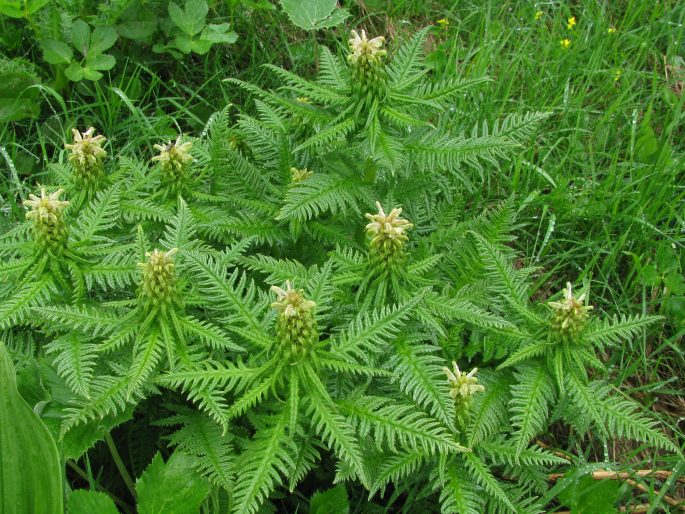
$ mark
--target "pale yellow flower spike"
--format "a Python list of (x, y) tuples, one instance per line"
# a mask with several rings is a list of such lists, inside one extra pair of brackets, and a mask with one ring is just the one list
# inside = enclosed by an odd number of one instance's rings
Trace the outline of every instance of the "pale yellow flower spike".
[(189, 153), (192, 147), (192, 142), (188, 142), (181, 144), (181, 137), (180, 135), (174, 143), (169, 142), (165, 145), (154, 144), (154, 148), (160, 152), (157, 156), (153, 157), (152, 160), (160, 162), (162, 167), (172, 169), (179, 172), (184, 166), (193, 160), (193, 158)]
[(94, 136), (95, 128), (91, 127), (82, 134), (77, 129), (72, 129), (74, 144), (65, 144), (65, 148), (70, 151), (69, 161), (76, 171), (78, 177), (88, 182), (96, 179), (101, 170), (102, 162), (107, 157), (107, 152), (102, 148), (102, 144), (107, 141), (103, 135)]
[(414, 226), (407, 220), (399, 217), (402, 212), (402, 208), (393, 208), (387, 216), (381, 205), (377, 200), (376, 205), (379, 214), (365, 214), (365, 217), (371, 222), (366, 225), (366, 232), (372, 236), (372, 243), (382, 239), (401, 240), (407, 240), (406, 231)]
[(472, 369), (468, 374), (461, 372), (456, 362), (453, 360), (453, 371), (446, 367), (441, 368), (447, 376), (450, 387), (450, 395), (454, 401), (461, 401), (467, 404), (474, 393), (485, 391), (485, 387), (477, 383), (477, 379), (475, 375), (477, 372), (477, 368)]
[(544, 12), (540, 10), (536, 11), (536, 12), (534, 17), (535, 21), (538, 21), (543, 17), (544, 13)]
[(388, 53), (382, 48), (385, 42), (385, 38), (381, 36), (376, 37), (370, 40), (367, 37), (365, 30), (356, 31), (352, 29), (349, 44), (351, 52), (348, 56), (348, 61), (354, 65), (360, 61), (367, 63), (380, 62), (380, 58), (385, 56)]
[(56, 221), (58, 212), (70, 204), (68, 201), (60, 201), (59, 197), (64, 193), (64, 189), (59, 189), (51, 194), (46, 196), (45, 188), (42, 186), (40, 198), (33, 194), (29, 194), (29, 200), (24, 200), (23, 205), (32, 209), (26, 215), (26, 219), (35, 220), (40, 219), (46, 221)]
[(567, 19), (567, 29), (572, 30), (576, 24), (577, 24), (575, 15)]
[(563, 49), (568, 49), (571, 45), (571, 40), (566, 38), (560, 41), (560, 44)]

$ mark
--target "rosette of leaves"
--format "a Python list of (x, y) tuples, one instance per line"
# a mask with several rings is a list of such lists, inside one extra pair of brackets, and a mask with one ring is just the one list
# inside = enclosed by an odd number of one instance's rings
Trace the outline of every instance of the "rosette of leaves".
[(0, 268), (0, 276), (3, 282), (0, 292), (2, 303), (0, 307), (0, 329), (28, 322), (32, 307), (63, 303), (77, 303), (85, 299), (96, 284), (106, 292), (125, 287), (132, 282), (135, 272), (135, 264), (131, 258), (129, 245), (114, 228), (119, 222), (120, 189), (115, 185), (97, 194), (93, 201), (81, 211), (76, 219), (70, 220), (67, 202), (59, 201), (59, 190), (48, 196), (43, 188), (40, 197), (34, 196), (35, 203), (52, 202), (57, 206), (50, 212), (44, 215), (33, 206), (28, 213), (35, 212), (35, 216), (7, 232), (0, 240), (0, 253), (4, 261)]
[[(450, 133), (439, 119), (465, 92), (488, 80), (484, 78), (471, 79), (451, 78), (436, 82), (431, 80), (424, 63), (426, 38), (429, 27), (417, 33), (394, 53), (387, 64), (382, 63), (383, 93), (367, 98), (368, 88), (358, 88), (353, 71), (355, 63), (346, 64), (325, 47), (321, 50), (319, 75), (317, 81), (309, 81), (279, 67), (266, 65), (284, 84), (279, 91), (265, 91), (253, 85), (233, 79), (229, 80), (243, 87), (274, 108), (291, 132), (299, 135), (299, 141), (293, 151), (325, 153), (343, 145), (347, 154), (353, 151), (360, 157), (356, 172), (373, 182), (377, 167), (395, 173), (409, 173), (408, 163), (412, 161), (411, 173), (419, 168), (423, 174), (434, 174), (439, 170), (448, 170), (453, 173), (464, 163), (481, 168), (481, 161), (494, 163), (496, 158), (504, 157), (533, 133), (547, 114), (539, 113), (511, 116), (481, 128), (460, 133)], [(370, 169), (364, 169), (366, 157), (374, 164)]]
[[(243, 350), (221, 327), (196, 316), (190, 306), (203, 304), (209, 299), (194, 294), (187, 284), (182, 255), (177, 253), (179, 247), (200, 252), (209, 251), (203, 244), (193, 239), (193, 224), (186, 206), (181, 199), (179, 210), (160, 240), (160, 247), (171, 249), (149, 251), (149, 244), (142, 230), (138, 230), (135, 243), (126, 249), (133, 254), (129, 259), (138, 262), (138, 286), (135, 299), (128, 296), (109, 302), (85, 302), (72, 306), (49, 306), (32, 309), (50, 329), (60, 335), (47, 346), (47, 352), (56, 354), (55, 364), (57, 371), (76, 395), (62, 423), (62, 434), (79, 424), (121, 412), (130, 405), (134, 405), (152, 390), (155, 376), (169, 369), (193, 367), (214, 353), (239, 352)], [(108, 360), (127, 364), (108, 369)]]
[(514, 324), (516, 328), (493, 331), (485, 338), (486, 344), (500, 349), (498, 355), (502, 360), (497, 369), (513, 369), (515, 378), (508, 407), (514, 429), (513, 440), (517, 452), (522, 452), (533, 437), (544, 431), (551, 420), (561, 420), (584, 435), (592, 427), (604, 438), (621, 437), (641, 441), (668, 451), (679, 452), (678, 448), (661, 432), (655, 419), (639, 411), (639, 404), (618, 393), (601, 377), (607, 374), (606, 364), (597, 355), (619, 344), (627, 344), (646, 327), (660, 320), (658, 316), (625, 314), (604, 318), (592, 313), (586, 304), (587, 287), (576, 297), (568, 284), (562, 300), (544, 305), (531, 302), (529, 277), (532, 270), (527, 268), (515, 269), (507, 251), (472, 233), (485, 272), (490, 279), (490, 294), (501, 299), (491, 305), (494, 310)]
[[(74, 82), (78, 82), (84, 79), (93, 81), (97, 81), (103, 77), (103, 72), (112, 69), (116, 63), (115, 57), (105, 52), (113, 46), (117, 39), (116, 31), (112, 27), (106, 26), (96, 27), (92, 32), (89, 25), (81, 20), (77, 20), (72, 23), (70, 34), (71, 38), (71, 46), (66, 42), (53, 39), (44, 39), (40, 41), (44, 59), (49, 63), (60, 67), (68, 79)], [(77, 58), (74, 52), (74, 48), (81, 57)]]

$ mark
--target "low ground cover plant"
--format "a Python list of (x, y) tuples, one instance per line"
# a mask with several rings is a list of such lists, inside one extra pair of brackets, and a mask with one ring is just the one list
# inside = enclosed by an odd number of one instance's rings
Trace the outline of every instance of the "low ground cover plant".
[[(548, 512), (569, 507), (572, 512), (609, 512), (633, 500), (631, 490), (614, 480), (595, 481), (592, 472), (620, 467), (605, 448), (619, 443), (652, 456), (654, 466), (676, 463), (662, 478), (676, 491), (682, 464), (682, 442), (660, 417), (623, 392), (609, 356), (642, 341), (648, 331), (672, 322), (673, 311), (650, 312), (635, 305), (614, 306), (594, 299), (598, 287), (587, 274), (567, 265), (545, 270), (538, 260), (554, 229), (553, 221), (536, 256), (526, 254), (526, 207), (537, 200), (512, 189), (486, 202), (469, 202), (474, 192), (502, 179), (502, 167), (521, 165), (520, 153), (541, 144), (555, 113), (541, 109), (501, 113), (492, 120), (446, 115), (454, 106), (474, 104), (495, 79), (437, 72), (448, 20), (393, 41), (359, 26), (335, 46), (318, 45), (314, 75), (266, 63), (263, 78), (229, 77), (225, 81), (245, 102), (220, 105), (196, 132), (164, 130), (165, 138), (152, 138), (145, 122), (124, 136), (79, 123), (18, 203), (0, 241), (0, 387), (3, 393), (1, 443), (0, 503), (6, 512), (128, 513), (387, 512)], [(169, 40), (159, 52), (205, 54), (225, 31), (204, 23), (207, 10), (187, 1), (185, 10), (170, 2)], [(674, 281), (679, 267), (661, 256), (659, 280)], [(21, 463), (30, 446), (19, 429), (40, 443), (29, 468)], [(561, 52), (572, 49), (571, 33), (554, 47)], [(576, 17), (567, 17), (565, 31), (576, 30)], [(105, 36), (91, 32), (91, 46)], [(26, 476), (19, 487), (9, 476)]]

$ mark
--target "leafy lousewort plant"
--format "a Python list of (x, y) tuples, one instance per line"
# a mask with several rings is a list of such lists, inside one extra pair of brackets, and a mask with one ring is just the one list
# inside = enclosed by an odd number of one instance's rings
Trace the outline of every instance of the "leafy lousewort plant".
[[(346, 60), (323, 48), (319, 78), (311, 81), (270, 65), (284, 85), (274, 92), (241, 82), (255, 97), (254, 108), (233, 105), (214, 114), (200, 137), (156, 146), (157, 155), (119, 155), (106, 161), (101, 139), (91, 128), (69, 145), (71, 169), (56, 168), (52, 177), (71, 199), (85, 182), (93, 185), (79, 206), (67, 205), (55, 186), (28, 200), (29, 217), (0, 240), (3, 279), (0, 327), (14, 334), (31, 332), (41, 365), (52, 370), (51, 420), (70, 458), (79, 458), (100, 438), (115, 426), (146, 406), (146, 445), (176, 448), (168, 468), (193, 467), (201, 477), (192, 501), (210, 495), (204, 510), (252, 514), (266, 509), (301, 510), (302, 492), (319, 488), (321, 481), (343, 483), (359, 500), (388, 505), (400, 497), (410, 498), (414, 510), (439, 508), (445, 513), (542, 512), (549, 509), (548, 471), (562, 471), (568, 462), (534, 442), (553, 422), (573, 427), (578, 437), (632, 438), (666, 451), (678, 451), (650, 416), (637, 413), (637, 404), (610, 389), (599, 353), (608, 345), (628, 341), (657, 318), (646, 316), (600, 317), (588, 303), (587, 291), (575, 296), (569, 285), (560, 299), (540, 305), (530, 281), (536, 270), (515, 263), (516, 199), (468, 210), (460, 198), (476, 186), (473, 173), (512, 154), (532, 136), (547, 114), (515, 115), (469, 127), (473, 120), (442, 120), (444, 112), (484, 79), (433, 82), (423, 62), (426, 29), (399, 47), (359, 30), (353, 31)], [(161, 458), (155, 458), (150, 473), (165, 476)]]

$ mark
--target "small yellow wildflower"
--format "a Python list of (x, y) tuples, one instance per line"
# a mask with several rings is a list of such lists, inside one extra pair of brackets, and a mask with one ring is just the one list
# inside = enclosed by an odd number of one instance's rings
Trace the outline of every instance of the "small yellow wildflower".
[(444, 18), (437, 20), (437, 24), (443, 29), (447, 29), (450, 22), (449, 21), (447, 18)]
[(543, 11), (537, 10), (534, 17), (535, 21), (538, 21), (543, 17), (544, 13)]
[(612, 27), (610, 27), (607, 29), (607, 33), (610, 34), (615, 34), (616, 32), (616, 28)]
[(566, 39), (562, 39), (560, 42), (560, 44), (563, 49), (567, 49), (569, 48), (571, 44), (571, 40), (567, 38)]
[(618, 68), (615, 72), (614, 76), (614, 80), (615, 82), (619, 80), (621, 80), (620, 79), (622, 75), (622, 71), (619, 69)]
[(573, 16), (567, 19), (567, 29), (571, 30), (572, 29), (573, 29), (577, 22), (576, 23), (576, 18), (577, 17)]

